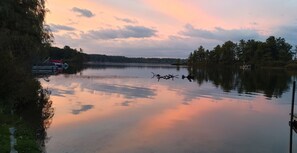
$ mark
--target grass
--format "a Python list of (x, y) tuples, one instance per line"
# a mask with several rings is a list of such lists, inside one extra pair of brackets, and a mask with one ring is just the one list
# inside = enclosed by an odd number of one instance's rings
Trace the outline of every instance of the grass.
[(9, 130), (8, 130), (10, 126), (5, 124), (2, 124), (1, 122), (0, 129), (0, 152), (3, 153), (9, 153), (10, 151), (10, 135)]
[(16, 116), (8, 115), (1, 113), (0, 114), (0, 124), (1, 122), (0, 129), (0, 152), (7, 153), (11, 152), (10, 151), (10, 137), (9, 128), (14, 126), (14, 123), (17, 121)]
[(32, 129), (28, 128), (28, 124), (27, 126), (24, 122), (18, 122), (20, 123), (16, 124), (16, 128), (17, 130), (15, 135), (17, 140), (17, 144), (15, 147), (16, 150), (20, 153), (39, 153), (41, 152), (38, 145), (37, 144), (36, 138), (34, 132), (33, 133)]
[(9, 128), (11, 127), (15, 127), (16, 129), (15, 137), (17, 140), (17, 144), (14, 148), (20, 153), (39, 153), (41, 152), (37, 143), (36, 138), (34, 132), (34, 130), (29, 127), (26, 123), (17, 116), (15, 115), (11, 115), (0, 113), (0, 152), (3, 153), (9, 153), (10, 151), (10, 137)]

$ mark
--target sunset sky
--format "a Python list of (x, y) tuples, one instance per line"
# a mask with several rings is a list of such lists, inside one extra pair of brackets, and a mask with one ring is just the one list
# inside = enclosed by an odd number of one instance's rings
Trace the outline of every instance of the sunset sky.
[(85, 53), (92, 54), (121, 55), (132, 57), (171, 57), (186, 58), (190, 53), (201, 45), (208, 49), (213, 49), (217, 44), (221, 44), (229, 40), (237, 42), (241, 39), (252, 39), (264, 41), (268, 36), (273, 35), (277, 37), (283, 37), (293, 46), (297, 45), (297, 0), (82, 0), (47, 0), (46, 6), (49, 11), (46, 18), (46, 22), (50, 27), (54, 36), (54, 46), (62, 47), (66, 45), (77, 49), (82, 48)]

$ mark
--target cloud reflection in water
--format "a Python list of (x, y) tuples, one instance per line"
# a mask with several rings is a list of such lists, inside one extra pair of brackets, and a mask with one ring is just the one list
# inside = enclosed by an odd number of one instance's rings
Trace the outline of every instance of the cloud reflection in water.
[(130, 106), (132, 102), (133, 104), (133, 101), (132, 101), (125, 101), (121, 103), (121, 106)]
[(75, 91), (72, 89), (64, 89), (66, 90), (56, 88), (52, 88), (50, 89), (53, 96), (65, 97), (65, 95), (74, 95)]
[(82, 105), (80, 109), (78, 109), (72, 110), (72, 114), (77, 115), (83, 112), (85, 112), (95, 107), (92, 105)]
[(156, 95), (155, 90), (153, 89), (142, 87), (133, 86), (125, 85), (106, 84), (82, 84), (82, 88), (88, 89), (91, 90), (99, 91), (103, 92), (108, 93), (120, 94), (126, 96), (124, 97), (130, 99), (137, 98), (150, 98)]

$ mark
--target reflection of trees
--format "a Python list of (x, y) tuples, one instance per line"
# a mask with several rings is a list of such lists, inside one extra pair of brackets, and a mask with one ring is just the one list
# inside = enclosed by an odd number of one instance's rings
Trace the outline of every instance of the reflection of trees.
[(69, 66), (63, 73), (70, 74), (76, 74), (80, 72), (86, 68), (87, 67), (82, 64), (84, 63), (69, 63), (68, 62)]
[(238, 89), (239, 94), (240, 93), (245, 92), (260, 92), (264, 93), (265, 96), (270, 98), (273, 97), (277, 97), (275, 98), (281, 97), (281, 96), (285, 91), (289, 89), (289, 85), (292, 81), (291, 76), (287, 74), (284, 70), (275, 70), (259, 69), (259, 70), (247, 72), (244, 72), (240, 74), (241, 83)]
[(225, 92), (229, 92), (232, 90), (236, 90), (240, 93), (244, 93), (257, 92), (263, 93), (268, 98), (274, 97), (279, 98), (285, 91), (289, 89), (289, 85), (292, 81), (291, 76), (283, 70), (257, 69), (253, 71), (243, 71), (238, 69), (230, 68), (226, 68), (208, 67), (206, 68), (189, 68), (189, 73), (196, 77), (194, 79), (200, 86), (204, 81), (208, 82), (212, 82), (216, 87), (222, 88)]
[(38, 119), (38, 126), (39, 126), (37, 130), (37, 138), (41, 147), (44, 147), (45, 145), (45, 140), (47, 140), (47, 135), (46, 130), (50, 127), (52, 120), (53, 115), (54, 117), (54, 109), (50, 106), (52, 106), (52, 101), (50, 100), (49, 99), (50, 92), (47, 90), (41, 90), (40, 92), (40, 96), (38, 108), (38, 114), (36, 114), (41, 116)]
[(41, 89), (37, 92), (39, 92), (39, 98), (37, 102), (35, 103), (31, 103), (20, 111), (21, 116), (22, 116), (27, 123), (29, 123), (33, 130), (36, 131), (36, 138), (42, 150), (45, 146), (45, 141), (48, 139), (46, 130), (50, 127), (52, 120), (53, 115), (54, 117), (54, 109), (50, 106), (52, 106), (52, 102), (53, 101), (49, 100), (50, 95), (50, 91), (49, 91), (45, 89)]

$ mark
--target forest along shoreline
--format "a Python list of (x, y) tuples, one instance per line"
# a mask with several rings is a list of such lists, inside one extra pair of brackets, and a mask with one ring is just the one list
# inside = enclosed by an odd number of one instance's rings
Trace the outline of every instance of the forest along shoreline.
[(67, 71), (75, 73), (81, 71), (84, 67), (86, 63), (105, 63), (109, 62), (120, 63), (145, 63), (172, 64), (177, 66), (184, 65), (189, 66), (193, 71), (199, 66), (217, 65), (232, 66), (239, 66), (245, 64), (255, 65), (253, 67), (277, 67), (297, 70), (296, 58), (297, 46), (292, 51), (292, 46), (286, 42), (284, 38), (276, 38), (273, 36), (268, 37), (265, 42), (250, 40), (242, 40), (237, 43), (228, 41), (221, 45), (217, 45), (213, 50), (208, 50), (201, 46), (192, 52), (187, 59), (171, 58), (130, 58), (122, 56), (113, 56), (94, 54), (85, 54), (82, 49), (74, 49), (68, 46), (61, 48), (51, 46), (53, 42), (53, 36), (50, 29), (45, 23), (44, 19), (47, 12), (44, 0), (36, 0), (18, 1), (2, 0), (0, 3), (0, 46), (1, 50), (0, 59), (0, 71), (3, 72), (0, 76), (0, 117), (0, 152), (10, 152), (10, 135), (9, 128), (14, 127), (16, 130), (14, 134), (16, 141), (15, 149), (19, 152), (25, 152), (36, 153), (44, 151), (45, 143), (47, 136), (46, 131), (49, 127), (54, 113), (50, 99), (50, 92), (42, 88), (40, 83), (31, 72), (32, 65), (42, 62), (49, 57), (52, 59), (61, 59), (69, 64)]

